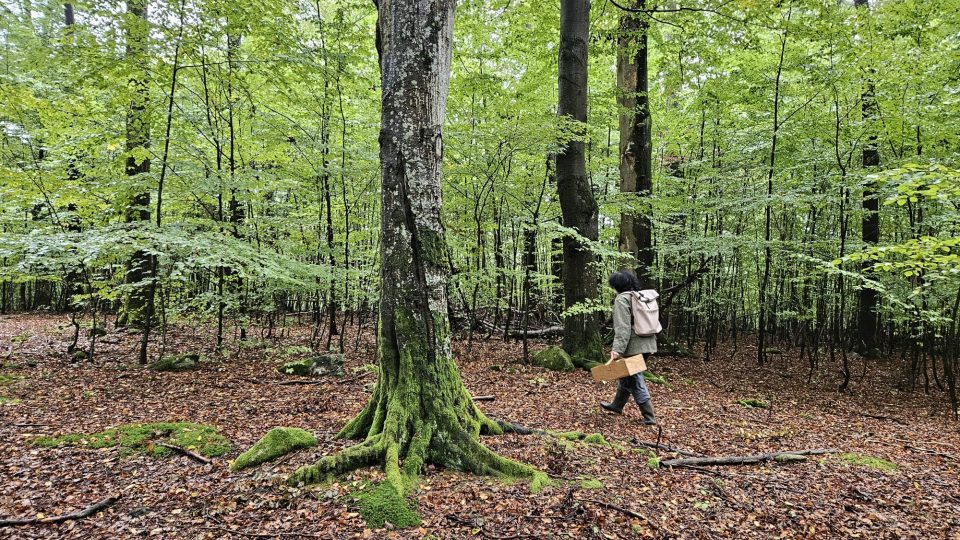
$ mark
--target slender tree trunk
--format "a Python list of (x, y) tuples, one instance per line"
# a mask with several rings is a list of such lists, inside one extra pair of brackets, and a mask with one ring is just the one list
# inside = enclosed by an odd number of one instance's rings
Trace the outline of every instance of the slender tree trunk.
[[(859, 292), (857, 310), (859, 349), (864, 354), (875, 354), (878, 347), (877, 342), (879, 331), (879, 325), (877, 313), (878, 297), (877, 291), (871, 287), (862, 287)], [(867, 79), (862, 96), (862, 117), (869, 134), (862, 151), (862, 165), (865, 170), (881, 165), (876, 133), (872, 125), (876, 112), (875, 86), (872, 79)], [(875, 246), (880, 239), (879, 202), (874, 183), (868, 180), (864, 187), (862, 202), (863, 216), (861, 220), (862, 238), (867, 247)], [(861, 273), (868, 278), (874, 278), (871, 261), (864, 260), (861, 264)], [(855, 0), (855, 5), (869, 15), (869, 5), (867, 0)]]
[[(648, 35), (649, 23), (639, 13), (627, 11), (621, 14), (617, 61), (618, 95), (620, 134), (620, 192), (648, 198), (652, 193), (652, 121), (648, 93)], [(636, 274), (645, 288), (651, 288), (655, 285), (651, 270), (654, 262), (654, 253), (652, 245), (652, 223), (649, 216), (632, 212), (621, 213), (620, 236), (620, 250), (634, 255), (636, 262)], [(646, 0), (635, 0), (633, 8), (639, 10), (645, 9)]]
[(482, 415), (462, 382), (450, 349), (447, 290), (447, 254), (444, 231), (440, 220), (442, 139), (452, 46), (454, 0), (380, 0), (377, 39), (381, 60), (382, 107), (380, 141), (381, 179), (381, 250), (380, 307), (378, 330), (380, 377), (368, 405), (341, 430), (340, 437), (365, 438), (362, 443), (299, 470), (288, 479), (292, 483), (322, 481), (326, 475), (376, 463), (384, 464), (387, 481), (402, 495), (426, 462), (483, 474), (505, 474), (543, 479), (534, 469), (500, 457), (479, 444), (480, 432), (501, 433), (501, 426)]
[[(598, 239), (598, 208), (586, 172), (585, 147), (582, 141), (570, 140), (557, 156), (557, 185), (564, 226), (574, 229), (583, 239), (568, 235), (563, 238), (563, 284), (566, 311), (573, 309), (580, 312), (564, 316), (563, 347), (573, 358), (577, 365), (585, 366), (602, 360), (598, 318), (594, 312), (583, 313), (583, 308), (597, 297), (598, 289), (595, 265), (596, 258), (591, 249), (583, 240), (594, 241)], [(579, 134), (584, 134), (587, 117), (587, 82), (590, 0), (561, 0), (558, 115), (564, 120), (574, 124), (573, 129)]]
[[(773, 186), (773, 179), (775, 174), (776, 154), (780, 124), (779, 114), (781, 91), (781, 81), (788, 35), (785, 28), (780, 38), (781, 45), (775, 81), (773, 108), (773, 124), (771, 148), (769, 156), (766, 196), (764, 211), (764, 248), (763, 271), (759, 284), (758, 299), (758, 338), (757, 361), (762, 365), (766, 359), (766, 343), (768, 322), (767, 291), (772, 263), (771, 238), (771, 221)], [(792, 6), (788, 13), (787, 22), (789, 22), (792, 11)]]

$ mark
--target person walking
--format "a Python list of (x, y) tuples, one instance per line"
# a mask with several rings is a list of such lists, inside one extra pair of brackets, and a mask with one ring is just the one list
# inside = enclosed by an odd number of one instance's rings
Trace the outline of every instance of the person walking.
[[(656, 335), (641, 336), (634, 333), (632, 321), (633, 317), (631, 294), (640, 290), (639, 282), (634, 275), (626, 271), (619, 271), (610, 276), (608, 283), (617, 293), (613, 307), (613, 319), (614, 337), (609, 363), (621, 358), (642, 354), (651, 354), (657, 351)], [(612, 402), (601, 402), (600, 406), (607, 411), (621, 415), (628, 399), (632, 396), (641, 411), (644, 424), (649, 425), (657, 424), (649, 392), (642, 374), (638, 373), (633, 375), (619, 379), (616, 393)]]

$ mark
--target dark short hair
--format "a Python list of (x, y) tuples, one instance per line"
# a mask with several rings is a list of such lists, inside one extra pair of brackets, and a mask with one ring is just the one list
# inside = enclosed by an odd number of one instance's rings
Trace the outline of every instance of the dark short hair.
[(609, 286), (616, 290), (619, 293), (630, 291), (635, 291), (640, 289), (639, 283), (636, 277), (628, 271), (618, 271), (611, 275), (608, 281)]

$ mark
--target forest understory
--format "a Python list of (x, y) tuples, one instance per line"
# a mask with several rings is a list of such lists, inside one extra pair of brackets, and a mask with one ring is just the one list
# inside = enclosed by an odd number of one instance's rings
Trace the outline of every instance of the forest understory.
[[(422, 520), (416, 527), (368, 529), (353, 497), (384, 476), (379, 468), (360, 470), (333, 483), (291, 489), (282, 480), (297, 468), (349, 445), (333, 436), (366, 402), (376, 373), (362, 367), (376, 362), (372, 328), (346, 327), (345, 377), (294, 378), (276, 368), (310, 343), (311, 326), (293, 327), (281, 339), (261, 339), (260, 329), (252, 330), (246, 346), (231, 340), (224, 356), (213, 355), (195, 371), (158, 374), (136, 364), (139, 335), (114, 330), (101, 338), (96, 362), (72, 363), (64, 351), (72, 331), (63, 316), (11, 315), (0, 318), (3, 364), (0, 391), (0, 519), (46, 517), (72, 513), (110, 496), (120, 497), (115, 504), (88, 517), (59, 523), (0, 528), (2, 538), (633, 538), (960, 538), (960, 435), (943, 392), (901, 392), (895, 361), (878, 360), (856, 366), (857, 375), (846, 394), (837, 394), (838, 368), (823, 364), (808, 383), (806, 364), (787, 351), (758, 368), (754, 346), (723, 344), (709, 361), (660, 355), (649, 362), (667, 384), (649, 384), (662, 428), (660, 443), (705, 456), (748, 455), (789, 450), (836, 449), (839, 453), (810, 456), (803, 462), (692, 468), (659, 466), (642, 442), (659, 442), (657, 429), (641, 425), (639, 411), (631, 403), (621, 418), (602, 412), (596, 403), (613, 396), (615, 384), (594, 382), (584, 370), (562, 373), (522, 364), (521, 343), (493, 338), (453, 342), (464, 381), (474, 396), (495, 396), (478, 404), (487, 415), (538, 429), (602, 434), (609, 445), (567, 440), (544, 434), (483, 437), (483, 443), (499, 454), (534, 465), (552, 476), (552, 484), (535, 495), (524, 481), (510, 482), (428, 467), (410, 501)], [(233, 450), (205, 465), (182, 455), (163, 457), (79, 446), (43, 447), (31, 443), (39, 436), (97, 432), (119, 424), (186, 421), (213, 425), (231, 441)], [(300, 427), (314, 434), (320, 444), (257, 467), (231, 473), (229, 461), (277, 426)], [(209, 325), (173, 326), (167, 337), (167, 353), (209, 349)], [(682, 457), (662, 449), (654, 451), (661, 460)]]

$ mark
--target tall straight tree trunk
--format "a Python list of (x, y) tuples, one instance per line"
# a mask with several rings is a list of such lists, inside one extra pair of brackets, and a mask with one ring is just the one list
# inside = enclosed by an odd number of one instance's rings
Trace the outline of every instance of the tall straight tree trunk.
[[(125, 164), (126, 173), (135, 187), (134, 193), (124, 210), (124, 222), (131, 223), (150, 221), (150, 190), (146, 183), (151, 163), (147, 153), (150, 143), (150, 123), (148, 111), (149, 92), (146, 77), (146, 47), (149, 34), (147, 0), (133, 0), (127, 3), (128, 14), (126, 22), (126, 56), (131, 72), (128, 84), (132, 93), (126, 121), (126, 149), (129, 154)], [(126, 270), (125, 283), (131, 287), (120, 317), (120, 323), (141, 327), (145, 324), (149, 293), (143, 282), (150, 276), (151, 260), (145, 251), (139, 250), (132, 255)]]
[[(566, 311), (572, 308), (581, 313), (568, 314), (564, 319), (563, 347), (573, 358), (577, 365), (585, 366), (602, 359), (601, 341), (599, 333), (598, 317), (592, 312), (583, 313), (574, 306), (584, 306), (595, 298), (598, 292), (595, 256), (588, 245), (580, 239), (568, 235), (563, 238), (563, 285)], [(584, 134), (587, 117), (587, 80), (590, 0), (561, 0), (560, 44), (558, 74), (559, 84), (558, 114), (562, 119), (575, 122), (577, 134)], [(598, 208), (586, 173), (585, 146), (581, 140), (570, 140), (557, 156), (557, 185), (561, 208), (563, 225), (573, 229), (587, 241), (598, 240)]]
[(382, 102), (380, 142), (381, 178), (381, 261), (378, 348), (380, 378), (367, 406), (341, 430), (339, 437), (361, 438), (365, 441), (295, 472), (288, 480), (292, 484), (321, 481), (329, 474), (377, 463), (383, 464), (387, 480), (400, 495), (405, 493), (426, 462), (475, 473), (533, 477), (539, 484), (545, 477), (530, 467), (500, 457), (479, 443), (480, 432), (502, 433), (501, 426), (484, 416), (463, 384), (451, 352), (446, 286), (448, 265), (444, 229), (440, 221), (441, 196), (442, 132), (449, 79), (455, 0), (380, 0), (377, 39), (381, 70)]
[[(877, 349), (877, 340), (879, 332), (879, 326), (877, 313), (878, 297), (877, 291), (870, 287), (864, 287), (859, 290), (857, 310), (858, 338), (860, 351), (865, 354), (875, 354)], [(862, 117), (869, 134), (862, 151), (862, 165), (865, 170), (881, 165), (876, 133), (872, 125), (876, 112), (875, 86), (873, 80), (868, 78), (862, 96)], [(876, 187), (873, 182), (868, 181), (864, 187), (862, 199), (863, 216), (861, 220), (862, 241), (869, 247), (877, 244), (880, 239), (879, 200), (876, 193)], [(873, 278), (872, 264), (865, 259), (861, 264), (861, 273), (868, 278)], [(855, 6), (869, 14), (869, 5), (867, 0), (855, 0)]]
[[(649, 23), (638, 12), (626, 11), (621, 15), (617, 62), (617, 74), (620, 140), (620, 193), (635, 194), (639, 197), (649, 197), (652, 192), (652, 122), (648, 93), (648, 35)], [(654, 262), (651, 221), (647, 215), (626, 212), (621, 215), (620, 234), (620, 249), (634, 256), (636, 263), (636, 274), (645, 288), (654, 286), (651, 268)], [(639, 11), (645, 9), (646, 0), (635, 0), (633, 8)]]
[[(761, 366), (766, 360), (766, 346), (768, 323), (767, 291), (772, 263), (771, 232), (773, 181), (775, 174), (776, 154), (780, 125), (780, 115), (781, 85), (788, 34), (786, 27), (780, 37), (781, 44), (775, 82), (773, 105), (773, 127), (767, 179), (766, 199), (764, 210), (764, 251), (763, 270), (759, 284), (758, 295), (758, 338), (757, 361)], [(788, 24), (792, 14), (792, 4), (786, 19)]]

